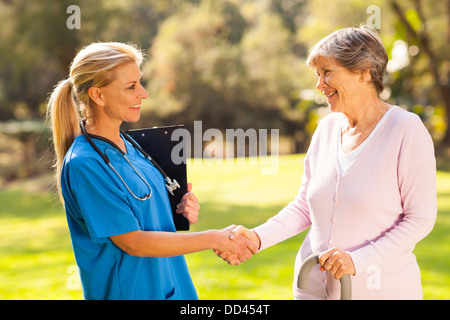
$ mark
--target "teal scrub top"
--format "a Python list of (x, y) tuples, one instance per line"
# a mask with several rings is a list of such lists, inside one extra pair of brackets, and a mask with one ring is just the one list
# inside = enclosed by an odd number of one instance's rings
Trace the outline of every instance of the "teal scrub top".
[[(96, 152), (84, 136), (78, 136), (65, 156), (61, 174), (61, 186), (74, 254), (78, 266), (85, 299), (143, 300), (144, 299), (161, 300), (165, 299), (192, 300), (198, 299), (184, 256), (166, 257), (140, 257), (130, 256), (114, 244), (109, 237), (139, 230), (176, 232), (164, 180), (160, 172), (137, 150), (126, 139), (127, 157), (135, 168), (151, 186), (153, 194), (149, 200), (141, 201), (134, 198), (117, 175)], [(106, 142), (93, 138), (94, 143), (109, 157), (111, 163), (135, 195), (140, 197), (150, 192), (148, 186), (144, 183), (119, 151)]]

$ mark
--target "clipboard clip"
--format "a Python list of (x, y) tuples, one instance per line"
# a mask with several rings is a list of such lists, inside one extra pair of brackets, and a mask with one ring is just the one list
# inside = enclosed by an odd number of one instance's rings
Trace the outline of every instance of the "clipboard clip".
[(173, 195), (174, 195), (173, 191), (179, 188), (180, 188), (180, 186), (178, 182), (174, 179), (173, 180), (169, 177), (167, 175), (165, 179), (166, 183), (166, 187), (169, 192)]

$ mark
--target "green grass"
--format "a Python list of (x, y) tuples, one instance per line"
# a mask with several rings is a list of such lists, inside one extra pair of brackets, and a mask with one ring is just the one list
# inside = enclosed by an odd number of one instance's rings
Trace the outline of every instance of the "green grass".
[[(0, 299), (82, 299), (81, 291), (73, 281), (73, 272), (71, 267), (75, 264), (64, 213), (52, 194), (27, 193), (19, 187), (0, 192)], [(274, 215), (296, 195), (302, 172), (303, 155), (280, 156), (279, 171), (273, 175), (261, 175), (264, 165), (255, 164), (219, 165), (209, 162), (188, 165), (188, 175), (201, 204), (199, 222), (192, 227), (192, 231), (223, 228), (232, 224), (240, 224), (250, 227), (256, 226)], [(210, 250), (185, 256), (200, 299), (291, 299), (294, 260), (305, 233), (265, 250), (240, 266), (230, 266), (221, 260)], [(417, 245), (415, 252), (421, 269), (425, 299), (450, 299), (450, 173), (438, 171), (438, 219), (432, 233)]]
[(70, 275), (67, 271), (68, 267), (75, 264), (64, 214), (59, 204), (49, 195), (28, 194), (19, 189), (0, 193), (1, 210), (0, 215), (0, 299), (81, 299), (80, 291), (67, 290), (66, 283)]

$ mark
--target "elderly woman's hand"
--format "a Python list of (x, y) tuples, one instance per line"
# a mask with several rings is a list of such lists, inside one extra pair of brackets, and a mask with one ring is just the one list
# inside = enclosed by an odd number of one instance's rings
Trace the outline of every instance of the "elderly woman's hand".
[(319, 258), (320, 266), (321, 264), (320, 271), (328, 270), (338, 281), (344, 274), (354, 275), (356, 271), (351, 257), (349, 253), (345, 251), (340, 250), (336, 248), (332, 248), (327, 251), (320, 254)]
[(198, 217), (200, 206), (198, 203), (198, 200), (195, 195), (192, 191), (192, 183), (188, 183), (187, 186), (187, 190), (188, 192), (184, 194), (181, 200), (177, 205), (177, 207), (176, 212), (183, 215), (189, 222), (189, 224), (193, 224), (197, 222), (198, 221)]

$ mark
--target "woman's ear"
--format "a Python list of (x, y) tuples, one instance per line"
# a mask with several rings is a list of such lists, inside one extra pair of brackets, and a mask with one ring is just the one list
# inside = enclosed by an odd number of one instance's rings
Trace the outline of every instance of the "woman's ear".
[(104, 100), (104, 96), (101, 89), (97, 87), (90, 87), (88, 90), (88, 92), (89, 96), (94, 103), (99, 106), (104, 106), (105, 104)]
[(363, 82), (367, 84), (367, 85), (371, 84), (372, 78), (370, 71), (370, 69), (366, 69), (361, 71), (360, 82)]

